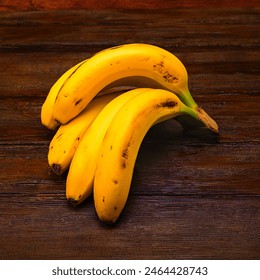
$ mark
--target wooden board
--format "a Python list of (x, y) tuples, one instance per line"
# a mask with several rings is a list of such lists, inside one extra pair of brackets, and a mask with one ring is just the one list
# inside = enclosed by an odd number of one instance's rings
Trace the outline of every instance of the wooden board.
[[(154, 10), (147, 13), (141, 10), (65, 11), (51, 11), (0, 13), (0, 20), (0, 165), (0, 259), (260, 259), (260, 230), (259, 208), (260, 198), (259, 180), (260, 170), (260, 113), (259, 31), (259, 9), (174, 9), (170, 10)], [(106, 226), (99, 221), (95, 213), (92, 196), (78, 208), (70, 206), (65, 197), (65, 186), (66, 174), (59, 177), (49, 173), (47, 162), (48, 145), (54, 133), (41, 125), (40, 118), (41, 106), (51, 86), (63, 72), (76, 63), (107, 47), (130, 42), (144, 42), (158, 45), (176, 54), (183, 62), (189, 72), (189, 87), (196, 101), (217, 120), (220, 127), (220, 137), (216, 138), (208, 135), (184, 134), (180, 126), (173, 120), (162, 123), (152, 128), (144, 139), (137, 161), (128, 202), (118, 222), (113, 226)]]
[(93, 9), (97, 10), (104, 9), (116, 9), (120, 8), (127, 9), (156, 9), (183, 8), (181, 7), (190, 8), (236, 8), (241, 7), (246, 8), (251, 7), (259, 7), (259, 1), (255, 0), (238, 0), (234, 1), (226, 0), (217, 1), (199, 0), (184, 0), (186, 1), (178, 0), (172, 1), (150, 0), (146, 1), (132, 0), (108, 0), (104, 1), (88, 0), (89, 1), (81, 0), (58, 0), (54, 1), (44, 0), (1, 0), (0, 7), (0, 11), (9, 11), (48, 10), (58, 10), (71, 9), (75, 10), (82, 9)]

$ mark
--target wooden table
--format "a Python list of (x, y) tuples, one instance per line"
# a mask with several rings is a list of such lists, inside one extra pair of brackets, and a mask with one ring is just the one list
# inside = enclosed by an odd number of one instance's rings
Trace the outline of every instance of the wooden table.
[[(19, 12), (0, 14), (0, 92), (1, 96), (0, 111), (0, 160), (1, 164), (0, 201), (0, 259), (260, 259), (259, 181), (260, 169), (260, 128), (259, 15), (259, 9), (174, 9), (169, 10), (152, 10), (146, 13), (142, 10)], [(92, 197), (76, 209), (65, 200), (65, 174), (59, 177), (49, 173), (47, 162), (48, 145), (54, 133), (41, 125), (40, 118), (41, 106), (51, 86), (62, 73), (76, 63), (107, 47), (130, 42), (141, 42), (159, 45), (177, 55), (187, 68), (189, 75), (189, 87), (196, 101), (215, 118), (220, 127), (220, 138), (204, 135), (184, 134), (177, 122), (171, 120), (153, 127), (144, 139), (137, 161), (128, 202), (118, 222), (113, 226), (106, 226), (99, 221), (95, 213)]]

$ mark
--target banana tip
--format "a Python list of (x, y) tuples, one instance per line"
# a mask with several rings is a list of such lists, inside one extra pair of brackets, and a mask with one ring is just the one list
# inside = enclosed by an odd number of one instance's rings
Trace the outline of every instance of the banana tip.
[(219, 129), (218, 125), (215, 120), (214, 120), (201, 108), (197, 108), (197, 111), (199, 119), (212, 131), (217, 134), (219, 134)]
[(61, 168), (62, 167), (58, 164), (55, 164), (55, 163), (51, 165), (51, 169), (55, 174), (60, 175), (62, 171)]
[(78, 200), (72, 198), (68, 198), (69, 203), (74, 206), (76, 206), (80, 203), (79, 202)]

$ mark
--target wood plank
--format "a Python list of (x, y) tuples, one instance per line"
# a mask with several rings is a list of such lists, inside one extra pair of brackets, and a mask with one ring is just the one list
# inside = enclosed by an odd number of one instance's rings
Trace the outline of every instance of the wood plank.
[(84, 0), (61, 0), (53, 2), (47, 0), (35, 1), (23, 0), (25, 1), (15, 0), (2, 0), (0, 6), (0, 11), (20, 10), (24, 11), (31, 10), (37, 10), (76, 9), (112, 9), (116, 8), (133, 9), (153, 9), (164, 8), (164, 9), (185, 7), (186, 8), (202, 8), (206, 7), (217, 8), (222, 7), (226, 8), (235, 7), (259, 7), (259, 2), (255, 0), (245, 1), (247, 0), (239, 0), (235, 1), (225, 0), (220, 2), (218, 1), (213, 1), (199, 0), (195, 1), (191, 0), (181, 1), (178, 0), (174, 1), (165, 1), (163, 2), (159, 0), (140, 1), (136, 0), (126, 0), (122, 1), (118, 0), (100, 1), (98, 2), (94, 0), (82, 1)]
[[(48, 16), (42, 12), (14, 13), (5, 13), (0, 20), (0, 24), (6, 28), (0, 29), (1, 44), (0, 48), (16, 49), (19, 44), (19, 48), (30, 49), (58, 49), (73, 48), (76, 52), (80, 49), (93, 46), (97, 48), (102, 49), (107, 46), (115, 45), (132, 42), (134, 40), (140, 42), (155, 43), (166, 48), (171, 47), (189, 49), (193, 47), (197, 47), (217, 48), (221, 46), (236, 48), (246, 47), (254, 45), (260, 39), (254, 29), (255, 24), (259, 23), (259, 9), (249, 10), (239, 9), (231, 13), (227, 11), (210, 9), (202, 10), (181, 10), (177, 9), (165, 14), (165, 10), (160, 10), (147, 13), (140, 11), (100, 11), (86, 10), (88, 11), (71, 11), (63, 12), (51, 11)], [(44, 22), (49, 22), (46, 24), (40, 24)], [(101, 27), (106, 25), (106, 29)], [(118, 36), (119, 33), (124, 36)]]
[(260, 252), (259, 242), (256, 242), (255, 232), (259, 232), (259, 198), (235, 197), (205, 197), (199, 198), (160, 196), (132, 196), (116, 227), (108, 227), (101, 224), (98, 220), (94, 211), (92, 202), (87, 203), (82, 207), (75, 209), (69, 206), (57, 196), (51, 195), (47, 197), (35, 192), (35, 196), (30, 198), (19, 195), (15, 196), (0, 196), (0, 204), (9, 206), (1, 209), (0, 229), (3, 242), (0, 243), (1, 253), (1, 258), (16, 259), (258, 259)]

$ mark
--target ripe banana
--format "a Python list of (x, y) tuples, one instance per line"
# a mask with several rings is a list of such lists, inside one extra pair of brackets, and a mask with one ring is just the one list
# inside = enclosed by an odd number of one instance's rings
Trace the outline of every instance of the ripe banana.
[(187, 115), (192, 118), (199, 119), (204, 117), (200, 112), (183, 104), (177, 96), (171, 92), (160, 89), (151, 89), (133, 97), (120, 108), (113, 119), (104, 137), (102, 145), (100, 149), (97, 166), (94, 179), (94, 187), (93, 191), (95, 208), (98, 215), (101, 220), (108, 223), (114, 223), (118, 218), (124, 207), (127, 200), (131, 183), (135, 162), (142, 140), (151, 126), (162, 121), (182, 115)]
[(53, 138), (49, 146), (48, 159), (48, 163), (51, 168), (57, 175), (61, 175), (64, 171), (68, 169), (72, 158), (78, 145), (89, 126), (106, 104), (107, 104), (113, 99), (118, 96), (122, 92), (115, 92), (98, 97), (94, 98), (84, 110), (75, 118), (66, 124), (60, 126)]
[(182, 102), (191, 108), (201, 111), (198, 113), (208, 122), (214, 123), (214, 132), (218, 132), (218, 127), (216, 123), (203, 109), (199, 108), (189, 92), (187, 71), (181, 61), (175, 56), (169, 52), (159, 47), (147, 44), (137, 44), (129, 44), (113, 47), (99, 52), (83, 63), (74, 71), (59, 90), (53, 109), (53, 115), (55, 120), (62, 124), (66, 123), (79, 114), (96, 95), (102, 90), (117, 86), (132, 85), (130, 86), (161, 88), (171, 91), (178, 95)]
[[(122, 94), (111, 101), (106, 105), (92, 123), (84, 135), (76, 150), (70, 165), (66, 183), (66, 196), (69, 202), (76, 206), (92, 194), (94, 177), (99, 151), (105, 134), (113, 118), (117, 112), (129, 99), (150, 89), (144, 88), (139, 88), (128, 91)], [(119, 126), (118, 129), (122, 129)]]
[(54, 83), (49, 92), (42, 106), (41, 113), (41, 121), (43, 125), (52, 130), (56, 129), (59, 125), (59, 124), (53, 117), (53, 109), (56, 98), (58, 93), (62, 87), (63, 85), (69, 78), (85, 61), (82, 61), (68, 70)]

